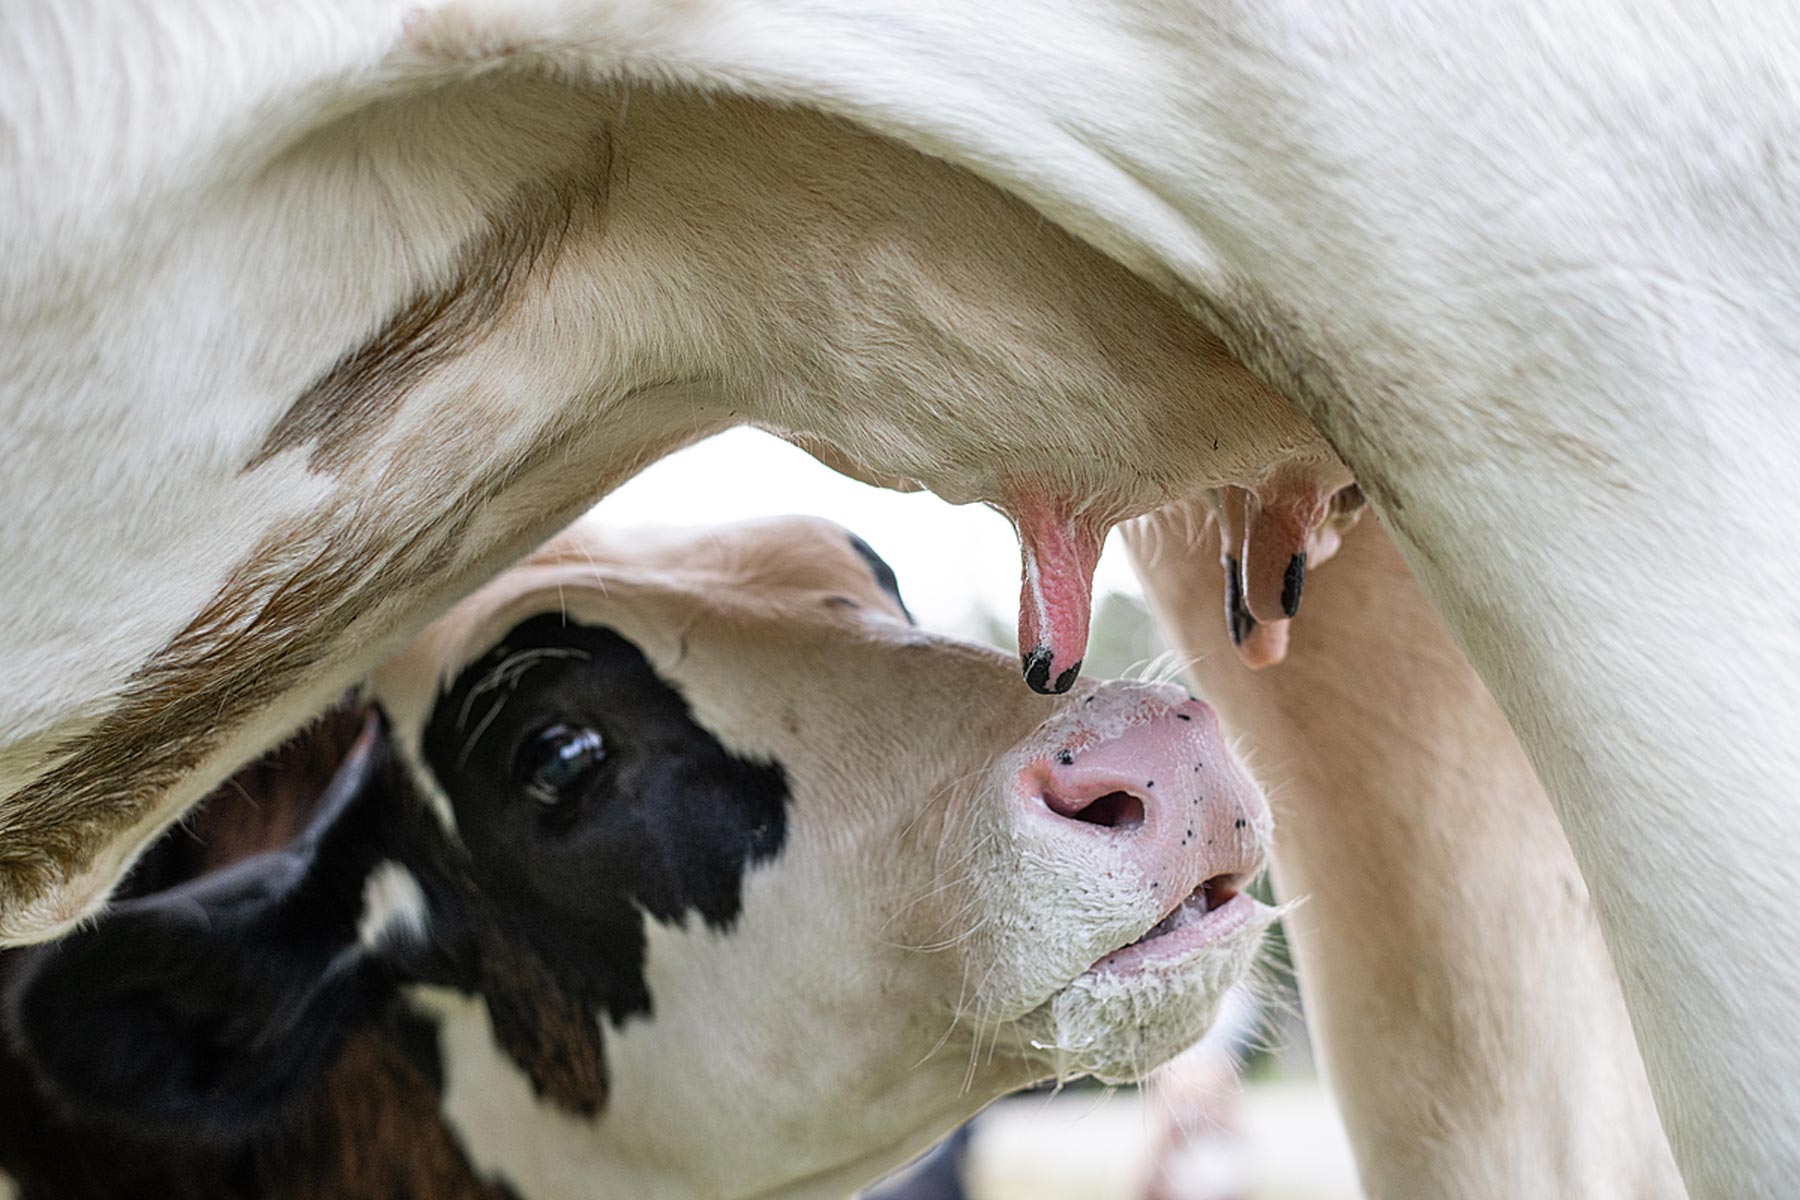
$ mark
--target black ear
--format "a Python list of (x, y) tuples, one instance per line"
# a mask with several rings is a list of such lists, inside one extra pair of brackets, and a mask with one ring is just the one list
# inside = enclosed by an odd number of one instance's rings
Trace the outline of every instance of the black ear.
[(389, 970), (357, 943), (364, 882), (379, 856), (386, 746), (372, 719), (327, 789), (306, 832), (290, 844), (165, 891), (120, 903), (89, 928), (23, 955), (6, 986), (6, 1013), (12, 1037), (48, 1092), (80, 1116), (116, 1125), (140, 1137), (166, 1135), (228, 1144), (264, 1127), (302, 1100), (350, 1031), (374, 1016), (392, 993)]
[(849, 540), (852, 548), (867, 564), (878, 585), (895, 603), (909, 624), (918, 624), (901, 596), (896, 574), (893, 569), (873, 548), (869, 543), (854, 533), (849, 533)]

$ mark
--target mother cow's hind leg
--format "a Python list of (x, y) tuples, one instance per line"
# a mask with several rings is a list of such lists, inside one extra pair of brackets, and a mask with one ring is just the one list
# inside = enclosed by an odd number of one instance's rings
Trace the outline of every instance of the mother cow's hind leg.
[(1685, 1195), (1655, 1113), (1619, 988), (1586, 893), (1556, 818), (1500, 712), (1437, 620), (1378, 521), (1362, 520), (1311, 590), (1289, 662), (1267, 671), (1246, 670), (1228, 642), (1214, 527), (1171, 508), (1128, 530), (1128, 538), (1160, 623), (1192, 664), (1189, 674), (1265, 779), (1279, 814), (1275, 869), (1284, 895), (1311, 897), (1287, 918), (1309, 1016), (1355, 1147), (1363, 1184), (1371, 1197), (1494, 1200), (1550, 1195), (1637, 1200)]

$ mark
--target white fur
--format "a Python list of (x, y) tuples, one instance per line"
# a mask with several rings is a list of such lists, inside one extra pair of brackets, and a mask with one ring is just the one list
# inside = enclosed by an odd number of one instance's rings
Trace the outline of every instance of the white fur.
[[(1194, 948), (1180, 965), (1132, 979), (1088, 971), (1094, 962), (1145, 933), (1168, 909), (1126, 832), (1043, 818), (1013, 785), (1022, 767), (1070, 744), (1092, 745), (1169, 715), (1186, 697), (1176, 688), (1130, 683), (1091, 684), (1055, 701), (1025, 691), (1010, 657), (907, 627), (839, 527), (794, 518), (665, 537), (616, 537), (582, 526), (460, 604), (376, 674), (373, 689), (418, 780), (432, 782), (417, 747), (441, 678), (478, 657), (519, 620), (546, 610), (616, 630), (642, 649), (703, 725), (736, 754), (781, 764), (791, 791), (784, 848), (745, 874), (742, 911), (728, 929), (647, 919), (646, 977), (653, 1010), (604, 1027), (609, 1090), (606, 1110), (590, 1121), (537, 1100), (527, 1077), (497, 1048), (482, 1004), (435, 988), (415, 992), (444, 1023), (445, 1112), (478, 1168), (506, 1179), (532, 1200), (842, 1197), (907, 1159), (998, 1095), (1045, 1076), (1136, 1079), (1202, 1036), (1223, 993), (1242, 977), (1273, 912), (1253, 902), (1240, 930)], [(1163, 796), (1226, 805), (1239, 767), (1214, 761), (1200, 784), (1164, 779)], [(1244, 844), (1259, 857), (1271, 831), (1258, 801)], [(859, 610), (824, 604), (830, 596), (855, 598)]]
[[(1800, 1172), (1798, 909), (1789, 903), (1800, 844), (1800, 623), (1793, 618), (1800, 523), (1795, 193), (1793, 86), (1800, 18), (1778, 3), (1515, 3), (1426, 11), (1354, 1), (1229, 4), (790, 0), (476, 0), (414, 9), (322, 0), (265, 11), (220, 1), (182, 6), (36, 0), (11, 10), (0, 38), (0, 179), (0, 416), (11, 457), (0, 608), (0, 793), (37, 775), (54, 743), (96, 718), (125, 677), (205, 599), (242, 546), (334, 485), (282, 460), (241, 479), (234, 467), (289, 398), (418, 282), (441, 273), (449, 248), (506, 183), (565, 156), (580, 113), (545, 102), (545, 120), (478, 105), (413, 142), (428, 169), (358, 174), (347, 162), (398, 164), (400, 147), (374, 139), (349, 154), (333, 118), (504, 62), (578, 79), (677, 81), (834, 111), (974, 170), (1187, 303), (1314, 419), (1381, 508), (1431, 600), (1496, 697), (1549, 791), (1596, 904), (1676, 1155), (1696, 1195), (1779, 1194)], [(896, 399), (924, 373), (957, 382), (935, 397), (962, 418), (1029, 409), (1036, 387), (977, 384), (912, 342), (908, 369), (822, 376), (827, 394), (881, 398), (846, 414), (764, 384), (738, 414), (822, 438), (867, 471), (923, 479), (957, 500), (994, 493), (943, 448), (970, 444)], [(621, 309), (579, 286), (555, 294), (423, 390), (411, 429), (452, 427), (425, 402), (479, 386), (522, 428), (571, 397), (618, 396), (662, 334), (621, 355), (570, 315)], [(396, 635), (502, 560), (498, 548), (370, 625), (274, 708), (245, 723), (131, 835), (149, 836), (237, 762), (320, 705)], [(35, 936), (93, 906), (131, 857), (124, 833), (88, 872), (6, 914), (8, 937)], [(1155, 460), (1153, 440), (1140, 457), (1087, 456), (1122, 516), (1157, 500), (1128, 468)], [(606, 423), (607, 463), (655, 452), (669, 427), (620, 415)], [(621, 284), (654, 325), (727, 314)], [(678, 397), (684, 433), (729, 419), (740, 392)], [(440, 491), (368, 500), (395, 513), (447, 490), (441, 474), (413, 466)], [(593, 458), (568, 464), (599, 488), (612, 476)], [(1166, 442), (1214, 418), (1154, 423)], [(1073, 371), (1084, 354), (1067, 345), (1050, 359)]]
[(392, 861), (384, 861), (369, 875), (364, 888), (364, 909), (357, 926), (358, 944), (366, 949), (374, 949), (389, 941), (420, 938), (426, 933), (428, 905), (416, 877), (404, 867)]
[[(406, 62), (353, 74), (361, 91), (307, 96), (305, 136), (284, 141), (259, 125), (243, 169), (175, 181), (199, 195), (81, 193), (64, 213), (25, 207), (0, 285), (0, 417), (11, 449), (5, 555), (14, 566), (0, 577), (0, 801), (28, 785), (122, 696), (130, 678), (203, 608), (263, 538), (288, 537), (296, 575), (374, 529), (370, 572), (418, 526), (459, 506), (474, 475), (516, 461), (555, 424), (578, 415), (551, 455), (483, 509), (431, 576), (367, 609), (273, 705), (194, 714), (221, 741), (202, 766), (154, 796), (145, 818), (48, 895), (16, 897), (0, 918), (0, 936), (41, 937), (90, 911), (143, 844), (231, 768), (324, 704), (424, 620), (656, 455), (710, 430), (743, 420), (852, 449), (854, 461), (960, 499), (999, 499), (1022, 476), (1123, 515), (1201, 481), (1243, 477), (1272, 456), (1330, 460), (1318, 436), (1167, 299), (969, 175), (808, 112), (637, 90), (577, 88), (539, 74)], [(420, 290), (442, 285), (466, 246), (519, 191), (611, 156), (603, 219), (572, 225), (559, 250), (518, 269), (530, 282), (461, 352), (424, 376), (343, 467), (310, 467), (311, 441), (246, 469), (298, 395)], [(135, 273), (123, 251), (97, 282), (80, 270), (82, 221), (103, 224), (154, 260)], [(1145, 412), (1139, 422), (1093, 427), (1091, 404), (1125, 398)], [(1146, 464), (1139, 448), (1151, 425), (1177, 429), (1181, 451)], [(54, 179), (64, 141), (45, 139), (20, 175)], [(69, 51), (102, 74), (114, 53), (97, 33)], [(63, 18), (46, 15), (8, 31), (57, 43)], [(1220, 423), (1186, 429), (1174, 419), (1200, 398)]]

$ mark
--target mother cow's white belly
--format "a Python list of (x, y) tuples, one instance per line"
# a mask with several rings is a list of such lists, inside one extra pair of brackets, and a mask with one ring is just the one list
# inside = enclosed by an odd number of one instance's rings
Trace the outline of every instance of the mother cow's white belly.
[[(1420, 579), (1507, 712), (1553, 796), (1600, 910), (1677, 1156), (1696, 1195), (1780, 1194), (1799, 1175), (1800, 973), (1788, 966), (1800, 927), (1790, 896), (1800, 852), (1800, 638), (1792, 581), (1800, 553), (1800, 437), (1790, 399), (1796, 381), (1795, 77), (1800, 36), (1781, 7), (1745, 3), (1697, 14), (1632, 5), (1459, 10), (1454, 27), (1431, 28), (1382, 6), (1258, 5), (863, 3), (467, 4), (417, 16), (399, 38), (395, 7), (323, 3), (287, 23), (222, 2), (153, 21), (46, 1), (16, 10), (61, 31), (29, 48), (78, 58), (83, 37), (141, 47), (165, 36), (213, 66), (152, 107), (130, 93), (131, 73), (75, 101), (88, 130), (104, 125), (135, 151), (113, 176), (22, 179), (9, 204), (145, 185), (225, 113), (251, 142), (307, 97), (328, 107), (345, 78), (374, 67), (399, 92), (422, 61), (544, 48), (573, 71), (677, 78), (832, 110), (977, 170), (1186, 302), (1312, 417), (1384, 510)], [(308, 477), (296, 473), (257, 504), (205, 516), (223, 529), (216, 566), (239, 563)], [(29, 682), (39, 718), (92, 702), (86, 650), (63, 653), (72, 673), (6, 677), (10, 692)], [(133, 360), (45, 366), (44, 347), (22, 347), (26, 367), (193, 381), (195, 365), (135, 345)], [(124, 477), (86, 478), (79, 459), (55, 465), (98, 503), (93, 521), (147, 520), (146, 493)], [(15, 229), (69, 230), (81, 263), (127, 264), (138, 248), (37, 209)], [(485, 549), (459, 560), (463, 583), (553, 518), (517, 519), (457, 536)], [(205, 365), (207, 387), (287, 387), (255, 356)], [(399, 593), (410, 610), (379, 615), (360, 642), (394, 632), (455, 589), (438, 564), (435, 589)], [(94, 635), (40, 594), (35, 612), (7, 611), (8, 632), (53, 624), (70, 645)], [(48, 133), (29, 119), (58, 95), (5, 95), (13, 148)], [(355, 664), (319, 665), (268, 725), (290, 721)], [(539, 454), (512, 496), (551, 508), (554, 451)], [(213, 469), (245, 442), (242, 429), (185, 446), (182, 462)], [(541, 382), (567, 387), (567, 362), (592, 347), (556, 345)], [(68, 326), (107, 287), (71, 287), (57, 320)], [(26, 774), (46, 743), (11, 743), (0, 767)], [(221, 705), (256, 698), (256, 679), (218, 684)], [(188, 780), (218, 772), (242, 744), (215, 747)], [(234, 320), (227, 288), (190, 322)], [(155, 646), (175, 629), (124, 630), (119, 645)], [(380, 252), (425, 261), (443, 247), (404, 245)], [(348, 329), (370, 318), (349, 300), (332, 318)], [(728, 419), (689, 397), (696, 429)], [(52, 558), (40, 535), (13, 532), (8, 541)], [(156, 261), (133, 278), (209, 265)], [(1693, 564), (1683, 580), (1655, 569), (1668, 559)], [(40, 253), (43, 283), (68, 266)], [(244, 94), (281, 103), (231, 110)]]
[(648, 36), (689, 61), (740, 65), (764, 90), (827, 105), (969, 163), (1187, 302), (1319, 424), (1390, 520), (1418, 577), (1503, 706), (1550, 792), (1599, 907), (1673, 1147), (1696, 1196), (1787, 1195), (1800, 1173), (1800, 973), (1790, 952), (1800, 934), (1800, 580), (1800, 165), (1800, 18), (1782, 6), (1511, 3), (1427, 13), (1370, 3), (943, 4), (735, 4), (729, 34), (680, 25)]

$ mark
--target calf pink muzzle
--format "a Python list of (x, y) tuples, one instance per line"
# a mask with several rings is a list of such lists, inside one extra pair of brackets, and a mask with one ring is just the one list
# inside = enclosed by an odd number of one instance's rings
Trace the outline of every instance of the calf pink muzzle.
[(1150, 890), (1161, 898), (1156, 916), (1147, 917), (1145, 935), (1095, 964), (1123, 970), (1164, 952), (1223, 935), (1257, 906), (1247, 898), (1228, 914), (1242, 887), (1260, 870), (1272, 820), (1265, 800), (1228, 754), (1212, 709), (1195, 699), (1106, 737), (1075, 735), (1066, 746), (1020, 769), (1017, 796), (1060, 836), (1073, 840), (1103, 839), (1144, 876)]

